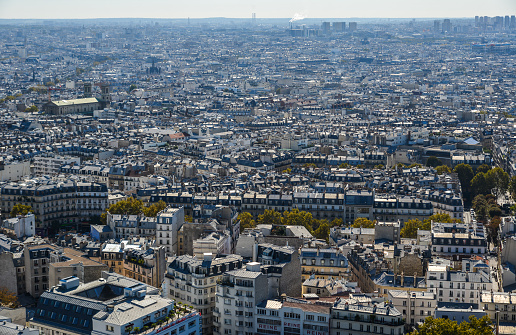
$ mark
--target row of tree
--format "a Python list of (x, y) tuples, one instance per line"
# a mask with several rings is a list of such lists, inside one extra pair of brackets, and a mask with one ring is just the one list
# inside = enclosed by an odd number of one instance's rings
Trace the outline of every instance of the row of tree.
[[(460, 220), (456, 219), (452, 219), (449, 214), (438, 213), (440, 214), (435, 214), (422, 221), (418, 219), (411, 219), (405, 222), (403, 227), (400, 232), (401, 238), (417, 238), (417, 230), (431, 230), (431, 221), (447, 223), (460, 222)], [(372, 221), (366, 218), (357, 218), (352, 225), (353, 228), (374, 228), (376, 221)]]
[(239, 214), (238, 218), (240, 221), (240, 227), (241, 231), (247, 228), (253, 228), (260, 224), (271, 224), (274, 226), (284, 226), (288, 225), (303, 226), (315, 237), (321, 239), (328, 240), (331, 227), (343, 225), (343, 219), (335, 219), (330, 222), (326, 219), (319, 220), (314, 218), (311, 213), (294, 208), (290, 211), (284, 211), (283, 214), (274, 210), (265, 210), (263, 214), (260, 214), (256, 221), (251, 214), (247, 212), (243, 212)]
[(101, 222), (106, 225), (107, 219), (107, 212), (114, 214), (137, 215), (142, 213), (148, 217), (156, 217), (159, 212), (163, 210), (167, 207), (166, 203), (164, 201), (160, 201), (154, 204), (146, 205), (140, 200), (136, 199), (132, 197), (127, 198), (129, 199), (118, 201), (117, 203), (110, 205), (106, 212), (101, 215)]
[(494, 331), (491, 321), (488, 316), (484, 316), (478, 320), (474, 315), (469, 316), (469, 321), (464, 321), (459, 324), (457, 321), (454, 321), (447, 318), (439, 318), (427, 317), (422, 325), (416, 330), (407, 335), (492, 335)]
[[(484, 195), (493, 194), (498, 197), (506, 193), (510, 183), (509, 176), (502, 168), (498, 167), (492, 168), (485, 164), (478, 167), (474, 173), (470, 164), (459, 164), (454, 168), (454, 172), (458, 174), (462, 189), (464, 199), (467, 203), (471, 203), (474, 198), (479, 194)], [(513, 185), (516, 191), (516, 179), (511, 181), (511, 185)]]

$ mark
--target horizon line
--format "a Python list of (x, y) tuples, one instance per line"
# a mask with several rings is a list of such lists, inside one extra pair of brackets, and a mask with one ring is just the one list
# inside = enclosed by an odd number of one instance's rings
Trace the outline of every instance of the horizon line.
[[(172, 17), (168, 18), (152, 17), (98, 17), (76, 18), (4, 18), (0, 17), (0, 20), (97, 20), (126, 19), (155, 20), (193, 20), (220, 19), (238, 19), (253, 20), (253, 17), (232, 17), (217, 16), (213, 17)], [(303, 19), (295, 20), (298, 21), (308, 20), (337, 19), (358, 19), (362, 20), (375, 19), (383, 19), (387, 20), (392, 19), (473, 19), (476, 17), (474, 16), (453, 17), (449, 16), (435, 17), (432, 17), (312, 17), (307, 17)], [(256, 17), (255, 20), (290, 20), (292, 17)], [(482, 17), (487, 15), (477, 15)], [(492, 18), (496, 16), (488, 16)]]

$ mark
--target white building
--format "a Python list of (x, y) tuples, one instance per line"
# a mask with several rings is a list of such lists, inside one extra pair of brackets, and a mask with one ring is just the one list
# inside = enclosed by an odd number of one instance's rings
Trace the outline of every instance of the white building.
[(472, 272), (450, 271), (448, 265), (429, 264), (427, 272), (427, 286), (429, 292), (435, 293), (436, 297), (439, 302), (455, 302), (474, 303), (478, 305), (481, 291), (486, 290), (496, 289), (496, 285), (493, 285), (493, 280), (489, 271), (489, 266), (486, 268), (478, 268), (472, 269)]
[(255, 318), (255, 328), (252, 333), (263, 335), (296, 335), (300, 334), (313, 335), (329, 335), (330, 307), (322, 305), (312, 304), (305, 300), (286, 298), (284, 301), (266, 300), (259, 304), (256, 309)]
[(33, 213), (28, 214), (24, 216), (20, 215), (14, 218), (4, 220), (2, 226), (3, 228), (8, 229), (14, 231), (15, 235), (19, 239), (23, 237), (29, 237), (34, 236), (36, 232), (35, 229), (35, 217)]
[(80, 166), (80, 157), (67, 157), (59, 156), (49, 157), (35, 156), (33, 164), (34, 166), (33, 171), (35, 175), (54, 175), (59, 173), (61, 167), (65, 165), (71, 165)]
[(388, 299), (396, 309), (402, 313), (402, 316), (408, 324), (414, 325), (420, 322), (422, 323), (429, 316), (434, 316), (434, 312), (437, 305), (437, 300), (434, 292), (425, 292), (419, 291), (413, 292), (402, 290), (389, 290), (388, 295)]
[(331, 335), (346, 335), (351, 334), (355, 335), (378, 334), (382, 334), (399, 335), (404, 334), (404, 322), (402, 314), (393, 306), (385, 303), (377, 304), (368, 304), (354, 303), (352, 304), (347, 301), (336, 301), (334, 305), (331, 309), (330, 332)]
[(175, 255), (177, 250), (178, 244), (178, 230), (181, 228), (185, 221), (184, 214), (184, 207), (178, 208), (174, 208), (168, 207), (157, 214), (156, 235), (156, 242), (157, 246), (164, 246), (166, 251), (168, 255)]
[(189, 255), (184, 255), (172, 257), (169, 264), (162, 287), (164, 296), (194, 307), (198, 311), (202, 314), (203, 335), (208, 335), (213, 333), (213, 311), (215, 307), (215, 299), (217, 282), (225, 272), (242, 268), (242, 257), (235, 255), (231, 255), (221, 258), (215, 258), (210, 254), (201, 260)]
[(234, 270), (225, 273), (217, 286), (216, 299), (216, 306), (214, 312), (214, 334), (250, 335), (254, 334), (255, 326), (254, 316), (256, 305), (267, 299), (268, 291), (268, 283), (267, 276), (263, 274), (260, 269), (260, 263), (252, 262), (247, 264), (246, 270)]

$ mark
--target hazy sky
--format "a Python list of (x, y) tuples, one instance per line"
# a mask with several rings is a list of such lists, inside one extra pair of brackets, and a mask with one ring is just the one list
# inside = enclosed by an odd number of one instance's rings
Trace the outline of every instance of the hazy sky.
[(516, 0), (182, 0), (27, 0), (0, 0), (0, 18), (135, 18), (187, 18), (225, 17), (242, 18), (251, 17), (251, 13), (255, 12), (258, 18), (288, 18), (297, 13), (309, 18), (346, 18), (353, 17), (372, 18), (376, 17), (385, 18), (463, 17), (472, 17), (476, 15), (484, 15), (491, 16), (516, 14)]

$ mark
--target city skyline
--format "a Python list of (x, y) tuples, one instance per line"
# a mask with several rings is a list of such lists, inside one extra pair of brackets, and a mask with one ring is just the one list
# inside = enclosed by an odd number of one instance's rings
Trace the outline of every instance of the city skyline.
[(120, 1), (116, 0), (106, 2), (95, 0), (87, 2), (74, 2), (59, 0), (49, 0), (44, 2), (32, 0), (13, 1), (9, 0), (1, 0), (0, 5), (0, 19), (79, 19), (102, 18), (207, 18), (219, 17), (236, 18), (250, 18), (252, 13), (256, 13), (257, 18), (287, 18), (296, 16), (310, 18), (326, 18), (333, 17), (348, 18), (352, 17), (361, 18), (434, 18), (447, 17), (454, 18), (473, 17), (477, 15), (495, 16), (512, 14), (516, 13), (516, 2), (509, 0), (500, 0), (488, 2), (477, 0), (470, 1), (460, 0), (451, 2), (443, 0), (438, 0), (433, 2), (425, 1), (394, 0), (387, 2), (379, 0), (371, 0), (359, 3), (350, 1), (326, 0), (317, 2), (308, 0), (295, 1), (287, 0), (279, 2), (270, 0), (242, 2), (234, 0), (222, 0), (216, 3), (204, 0), (199, 0), (180, 4), (158, 0), (146, 1), (144, 5), (139, 1), (133, 0)]

